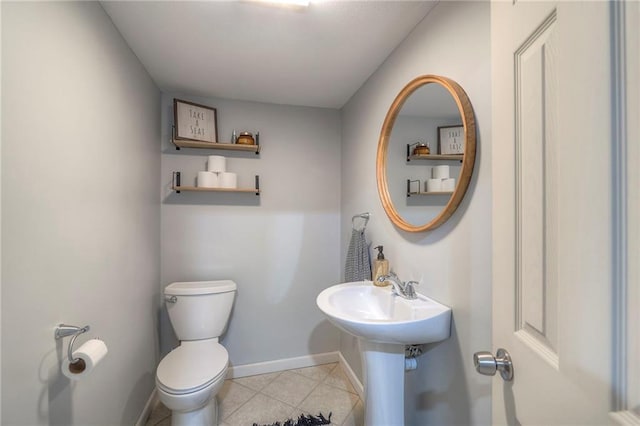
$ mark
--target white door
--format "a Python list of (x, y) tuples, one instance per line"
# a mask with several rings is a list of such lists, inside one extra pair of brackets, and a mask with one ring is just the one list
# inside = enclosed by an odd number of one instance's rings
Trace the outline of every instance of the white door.
[(613, 360), (612, 349), (612, 297), (613, 249), (612, 132), (610, 4), (606, 2), (531, 2), (516, 0), (492, 3), (492, 86), (493, 258), (493, 352), (502, 347), (511, 354), (515, 375), (510, 383), (493, 377), (493, 424), (531, 425), (608, 424), (611, 409)]

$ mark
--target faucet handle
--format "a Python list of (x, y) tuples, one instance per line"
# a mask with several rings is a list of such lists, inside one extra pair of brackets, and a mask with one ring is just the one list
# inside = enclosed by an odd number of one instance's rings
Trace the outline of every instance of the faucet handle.
[(420, 283), (416, 281), (409, 281), (405, 283), (405, 291), (408, 297), (412, 298), (416, 298), (416, 294), (414, 286), (419, 285)]

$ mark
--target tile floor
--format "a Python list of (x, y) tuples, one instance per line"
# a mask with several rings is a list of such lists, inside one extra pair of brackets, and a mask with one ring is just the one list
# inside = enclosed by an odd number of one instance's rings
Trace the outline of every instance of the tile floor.
[[(291, 418), (297, 418), (301, 413), (316, 415), (320, 412), (326, 416), (332, 411), (332, 425), (351, 426), (360, 426), (364, 424), (364, 411), (363, 404), (347, 377), (338, 363), (322, 365), (273, 373), (226, 380), (218, 396), (220, 426), (251, 426), (255, 423), (262, 424), (269, 424)], [(145, 426), (169, 426), (171, 421), (170, 411), (160, 403), (152, 412)]]

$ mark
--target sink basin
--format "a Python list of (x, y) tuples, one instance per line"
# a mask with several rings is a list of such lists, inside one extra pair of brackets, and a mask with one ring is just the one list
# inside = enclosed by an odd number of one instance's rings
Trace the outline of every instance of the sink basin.
[(402, 345), (431, 343), (447, 339), (450, 335), (451, 310), (452, 309), (420, 294), (416, 300), (408, 300), (392, 293), (391, 286), (383, 287), (375, 287), (371, 281), (360, 281), (335, 285), (324, 290), (317, 297), (317, 304), (331, 322), (348, 333), (371, 342), (398, 344)]

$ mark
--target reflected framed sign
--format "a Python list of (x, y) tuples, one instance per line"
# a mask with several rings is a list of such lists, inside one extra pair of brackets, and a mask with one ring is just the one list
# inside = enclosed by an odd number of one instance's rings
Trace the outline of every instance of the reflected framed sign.
[(456, 125), (454, 126), (444, 126), (438, 127), (438, 148), (439, 154), (445, 155), (456, 154), (464, 154), (464, 125)]

